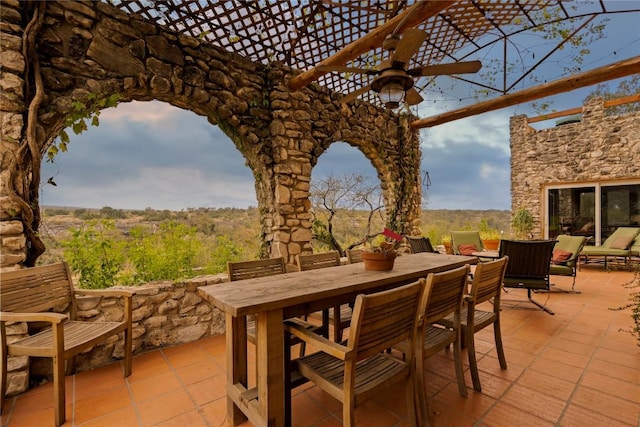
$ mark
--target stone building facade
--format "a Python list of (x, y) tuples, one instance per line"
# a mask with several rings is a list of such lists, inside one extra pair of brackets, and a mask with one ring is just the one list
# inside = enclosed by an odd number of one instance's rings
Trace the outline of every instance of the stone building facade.
[(534, 237), (548, 237), (549, 231), (547, 190), (552, 187), (565, 186), (584, 186), (625, 184), (640, 185), (640, 111), (619, 115), (607, 115), (603, 100), (599, 98), (591, 99), (583, 108), (580, 121), (537, 131), (530, 126), (525, 115), (513, 116), (510, 121), (511, 170), (511, 190), (512, 212), (521, 207), (526, 207), (534, 215), (536, 222)]
[(296, 73), (278, 63), (259, 64), (178, 33), (174, 33), (116, 9), (107, 2), (69, 1), (25, 2), (7, 0), (2, 3), (1, 52), (2, 66), (0, 104), (0, 118), (2, 125), (0, 152), (0, 231), (2, 238), (0, 265), (3, 269), (34, 265), (44, 248), (38, 238), (39, 216), (38, 192), (41, 160), (55, 139), (74, 116), (78, 104), (92, 108), (116, 93), (121, 102), (159, 100), (206, 117), (212, 125), (217, 125), (243, 155), (254, 176), (262, 230), (262, 256), (283, 256), (293, 270), (295, 254), (311, 251), (311, 221), (309, 194), (311, 173), (319, 158), (333, 142), (345, 142), (361, 151), (376, 170), (384, 196), (388, 225), (400, 233), (419, 234), (421, 190), (419, 136), (408, 124), (416, 117), (400, 115), (356, 101), (347, 107), (339, 102), (341, 96), (313, 84), (299, 91), (290, 91), (286, 81)]

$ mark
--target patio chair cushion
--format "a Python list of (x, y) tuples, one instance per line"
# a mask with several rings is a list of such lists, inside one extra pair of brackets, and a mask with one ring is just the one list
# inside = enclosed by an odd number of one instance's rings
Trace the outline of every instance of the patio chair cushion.
[(640, 227), (618, 227), (603, 243), (601, 246), (585, 246), (579, 255), (590, 256), (630, 256), (630, 251), (628, 248), (624, 249), (617, 249), (612, 247), (613, 243), (620, 237), (630, 237), (634, 239), (637, 237), (640, 232)]
[(628, 249), (632, 242), (633, 242), (634, 238), (633, 236), (619, 236), (612, 242), (610, 247), (613, 249), (619, 249), (624, 250)]
[(458, 252), (462, 255), (472, 255), (473, 253), (478, 251), (478, 249), (475, 244), (460, 244), (458, 247)]
[(572, 252), (562, 249), (554, 249), (552, 259), (552, 263), (557, 264), (562, 264), (566, 263), (566, 261), (570, 259), (573, 254)]

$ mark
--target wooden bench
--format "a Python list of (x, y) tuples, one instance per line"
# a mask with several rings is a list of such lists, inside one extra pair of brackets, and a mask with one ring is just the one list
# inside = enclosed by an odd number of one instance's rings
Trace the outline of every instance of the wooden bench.
[[(55, 424), (59, 426), (65, 422), (65, 361), (67, 361), (67, 372), (72, 373), (75, 367), (74, 356), (117, 334), (124, 331), (125, 364), (124, 369), (124, 377), (130, 376), (132, 363), (132, 292), (121, 290), (86, 290), (74, 288), (69, 268), (65, 262), (5, 272), (0, 272), (0, 344), (2, 368), (0, 390), (0, 413), (4, 408), (4, 400), (7, 384), (7, 357), (22, 355), (37, 357), (49, 357), (53, 359), (53, 377)], [(78, 321), (76, 295), (87, 295), (109, 297), (121, 297), (124, 301), (124, 312), (122, 321)], [(6, 332), (6, 322), (34, 322), (45, 325), (44, 329), (33, 335), (8, 343)], [(67, 314), (52, 312), (57, 307), (66, 307)]]

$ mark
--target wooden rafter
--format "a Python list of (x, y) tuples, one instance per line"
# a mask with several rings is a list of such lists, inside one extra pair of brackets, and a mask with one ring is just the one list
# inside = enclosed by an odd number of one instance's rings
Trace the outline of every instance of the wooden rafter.
[[(314, 67), (290, 80), (289, 87), (294, 90), (300, 89), (328, 72), (320, 67), (330, 65), (344, 65), (350, 60), (357, 58), (362, 54), (381, 45), (386, 36), (396, 31), (402, 31), (407, 28), (412, 27), (446, 9), (456, 1), (438, 1), (436, 2), (422, 2), (416, 3), (414, 7), (407, 10), (403, 13), (393, 18), (364, 36), (348, 45), (330, 57), (320, 62)], [(400, 28), (395, 28), (400, 24)]]
[(431, 127), (466, 117), (491, 111), (531, 101), (545, 97), (574, 90), (580, 88), (597, 84), (602, 82), (624, 77), (638, 73), (640, 69), (640, 55), (632, 58), (614, 63), (585, 72), (544, 84), (465, 107), (439, 115), (417, 120), (410, 124), (415, 129)]

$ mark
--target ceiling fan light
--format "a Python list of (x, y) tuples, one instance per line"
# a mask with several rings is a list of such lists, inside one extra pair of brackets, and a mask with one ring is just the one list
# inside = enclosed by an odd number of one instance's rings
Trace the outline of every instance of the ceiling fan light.
[(401, 83), (394, 81), (390, 81), (382, 86), (378, 94), (380, 101), (384, 104), (386, 108), (393, 109), (398, 108), (400, 104), (403, 100), (405, 96), (405, 87)]

